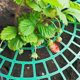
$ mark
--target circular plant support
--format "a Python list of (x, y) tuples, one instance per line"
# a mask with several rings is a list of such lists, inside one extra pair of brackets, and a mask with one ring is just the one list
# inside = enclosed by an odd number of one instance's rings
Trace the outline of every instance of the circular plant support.
[(80, 0), (76, 0), (74, 1), (80, 3)]
[[(1, 61), (0, 68), (1, 69), (6, 61), (9, 63), (11, 63), (11, 65), (8, 73), (6, 74), (0, 73), (0, 77), (1, 76), (7, 79), (8, 80), (55, 80), (53, 79), (58, 80), (67, 80), (67, 78), (65, 74), (66, 70), (70, 70), (71, 73), (72, 71), (77, 75), (76, 79), (73, 80), (80, 80), (80, 70), (78, 70), (77, 69), (74, 65), (74, 62), (75, 64), (77, 60), (80, 60), (80, 42), (77, 43), (76, 40), (76, 38), (79, 42), (80, 40), (80, 23), (76, 22), (73, 23), (71, 22), (68, 23), (70, 24), (66, 30), (66, 28), (64, 24), (62, 26), (63, 33), (59, 35), (62, 35), (60, 36), (64, 35), (65, 32), (66, 36), (62, 36), (64, 37), (62, 42), (61, 43), (61, 44), (64, 48), (61, 49), (60, 53), (56, 54), (53, 54), (48, 48), (45, 42), (43, 45), (42, 45), (38, 47), (37, 46), (37, 50), (41, 48), (45, 47), (48, 52), (48, 53), (50, 56), (46, 58), (38, 60), (34, 60), (34, 59), (31, 61), (21, 61), (17, 60), (18, 52), (20, 51), (16, 51), (14, 55), (14, 57), (15, 58), (11, 59), (2, 55), (2, 53), (5, 49), (7, 47), (7, 43), (5, 41), (3, 47), (4, 50), (1, 52), (0, 53), (0, 57)], [(19, 77), (14, 77), (12, 74), (13, 69), (15, 64), (19, 64), (21, 65), (21, 72)], [(28, 65), (29, 66), (32, 65), (32, 69), (29, 70), (32, 70), (33, 74), (33, 77), (24, 77), (25, 67), (26, 64), (27, 66), (28, 64), (27, 69), (29, 69)], [(42, 64), (41, 66), (41, 68), (43, 64), (43, 66), (45, 71), (43, 74), (42, 72), (40, 76), (38, 76), (37, 73), (36, 69), (37, 70), (36, 64), (37, 66), (38, 64)], [(55, 65), (57, 69), (52, 71), (49, 71), (49, 65), (48, 66), (46, 65), (50, 62), (47, 61), (51, 61), (52, 65), (54, 64)], [(21, 49), (26, 50), (28, 51), (31, 50), (32, 54), (33, 53), (35, 48), (33, 47), (35, 46), (30, 46), (32, 47), (24, 47)], [(70, 57), (72, 55), (74, 55), (74, 58), (70, 60), (69, 57), (65, 56), (65, 53), (68, 54), (70, 53)], [(56, 75), (58, 74), (61, 75), (62, 78), (60, 79), (52, 78)], [(66, 38), (67, 39), (66, 37), (69, 37), (69, 35), (71, 36), (69, 42), (67, 43), (65, 43)], [(58, 63), (58, 60), (56, 58), (58, 58), (59, 55), (61, 58), (61, 59), (59, 59), (62, 63)], [(70, 25), (74, 25), (74, 27), (71, 27), (75, 29), (71, 30), (69, 29)], [(65, 63), (65, 64), (66, 65), (62, 66), (59, 65), (63, 63)], [(75, 52), (75, 47), (77, 50), (77, 52)], [(80, 64), (78, 67), (78, 69), (79, 69), (80, 68)], [(20, 66), (17, 66), (18, 69)], [(51, 68), (53, 69), (53, 67), (50, 67)], [(27, 52), (26, 55), (28, 54)], [(63, 61), (61, 60), (62, 59), (63, 59)]]

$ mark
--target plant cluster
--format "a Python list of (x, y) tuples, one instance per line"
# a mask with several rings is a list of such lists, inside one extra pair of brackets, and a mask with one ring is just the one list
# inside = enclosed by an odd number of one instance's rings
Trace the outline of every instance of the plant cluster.
[[(22, 52), (24, 51), (20, 49), (21, 47), (27, 45), (25, 44), (29, 43), (34, 46), (35, 46), (35, 49), (37, 45), (38, 46), (39, 46), (45, 41), (46, 41), (49, 48), (52, 52), (57, 53), (60, 51), (60, 50), (57, 44), (51, 40), (55, 35), (57, 32), (56, 41), (60, 43), (62, 40), (62, 39), (59, 35), (59, 33), (62, 33), (61, 25), (60, 23), (60, 19), (66, 26), (68, 25), (68, 21), (70, 21), (74, 22), (74, 20), (73, 16), (77, 18), (76, 19), (80, 22), (80, 4), (73, 2), (69, 0), (13, 0), (19, 5), (19, 9), (22, 6), (26, 6), (26, 4), (31, 8), (31, 12), (29, 13), (19, 13), (23, 16), (19, 16), (17, 13), (18, 22), (18, 26), (17, 27), (13, 26), (8, 26), (3, 29), (0, 35), (1, 40), (6, 40), (8, 43), (8, 47), (12, 50), (14, 51), (19, 50), (20, 54), (24, 53)], [(35, 51), (32, 55), (31, 57), (35, 59), (37, 59), (38, 55), (37, 56), (36, 50)], [(59, 27), (57, 27), (54, 21), (56, 20), (59, 24)], [(54, 25), (52, 26), (51, 27), (51, 22)], [(0, 47), (0, 51), (2, 50)]]

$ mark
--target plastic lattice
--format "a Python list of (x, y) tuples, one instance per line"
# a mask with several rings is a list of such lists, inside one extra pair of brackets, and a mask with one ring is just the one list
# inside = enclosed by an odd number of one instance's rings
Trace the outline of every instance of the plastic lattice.
[[(44, 47), (45, 46), (50, 55), (50, 57), (40, 60), (37, 60), (37, 61), (33, 59), (32, 61), (20, 61), (16, 60), (16, 59), (18, 55), (18, 51), (15, 52), (15, 55), (13, 59), (10, 59), (1, 55), (2, 52), (0, 52), (0, 57), (2, 60), (1, 65), (0, 63), (0, 67), (1, 69), (5, 61), (11, 62), (11, 65), (8, 75), (7, 75), (0, 73), (0, 75), (6, 78), (7, 78), (7, 80), (11, 79), (16, 80), (37, 80), (41, 79), (48, 78), (48, 80), (51, 80), (51, 76), (53, 76), (59, 73), (60, 73), (63, 78), (63, 80), (66, 80), (66, 78), (63, 73), (63, 71), (69, 67), (71, 67), (78, 76), (79, 77), (75, 80), (80, 80), (80, 74), (75, 68), (72, 64), (78, 59), (80, 60), (80, 50), (78, 54), (77, 54), (69, 47), (72, 43), (78, 47), (79, 48), (80, 48), (80, 44), (76, 43), (74, 40), (75, 37), (79, 39), (80, 41), (80, 36), (76, 34), (78, 30), (78, 32), (80, 32), (80, 28), (77, 28), (77, 24), (78, 25), (80, 26), (80, 23), (74, 22), (76, 23), (69, 22), (69, 24), (74, 24), (74, 29), (73, 33), (69, 32), (70, 31), (65, 30), (65, 26), (63, 23), (62, 27), (63, 33), (66, 33), (72, 36), (70, 40), (67, 45), (63, 42), (60, 43), (65, 47), (60, 51), (60, 53), (53, 55), (48, 48), (49, 47), (47, 47), (46, 46), (46, 43), (45, 43), (42, 45), (36, 48), (38, 49)], [(33, 77), (25, 78), (23, 77), (24, 71), (24, 66), (27, 64), (32, 64), (33, 68)], [(36, 74), (36, 70), (35, 65), (38, 63), (43, 63), (44, 67), (46, 71), (46, 75), (40, 76), (38, 77)], [(22, 66), (21, 71), (21, 75), (22, 76), (18, 77), (11, 76), (12, 71), (15, 63), (23, 65)], [(49, 72), (46, 65), (46, 62), (50, 60), (54, 60), (53, 61), (58, 69), (57, 71), (50, 73)], [(67, 65), (63, 66), (65, 67), (60, 68), (55, 58), (60, 55), (61, 55), (67, 63)], [(73, 55), (75, 55), (74, 59), (73, 59), (70, 61), (65, 57), (63, 53), (67, 48)], [(33, 45), (32, 47), (24, 47), (21, 49), (27, 50), (31, 50), (33, 54), (34, 49)], [(6, 41), (5, 44), (3, 47), (4, 51), (7, 45)]]
[[(2, 73), (0, 73), (0, 76), (4, 77), (8, 80), (12, 79), (13, 80), (40, 80), (41, 78), (41, 80), (45, 78), (49, 79), (47, 80), (52, 80), (51, 77), (51, 76), (55, 76), (55, 75), (60, 73), (63, 78), (63, 80), (67, 80), (63, 72), (65, 70), (69, 67), (71, 67), (73, 70), (78, 76), (79, 77), (75, 80), (80, 80), (80, 73), (79, 72), (73, 65), (74, 62), (79, 59), (80, 60), (80, 50), (79, 51), (77, 54), (75, 53), (73, 49), (70, 48), (70, 45), (73, 44), (79, 48), (80, 49), (80, 45), (80, 44), (77, 43), (73, 40), (76, 38), (78, 38), (80, 41), (80, 35), (77, 35), (77, 32), (80, 32), (80, 28), (78, 27), (77, 26), (77, 25), (80, 26), (80, 23), (79, 23), (75, 21), (74, 23), (70, 22), (68, 23), (70, 24), (74, 24), (74, 28), (73, 33), (67, 30), (65, 30), (65, 26), (63, 23), (62, 27), (63, 33), (64, 33), (68, 34), (72, 36), (67, 44), (66, 44), (63, 42), (61, 42), (61, 45), (65, 46), (64, 47), (60, 52), (60, 53), (53, 55), (46, 45), (46, 43), (45, 43), (42, 45), (38, 47), (37, 48), (37, 49), (41, 48), (46, 47), (46, 48), (50, 55), (50, 57), (44, 59), (38, 60), (37, 61), (33, 59), (32, 61), (20, 61), (16, 60), (16, 59), (18, 55), (18, 52), (20, 51), (16, 51), (15, 54), (14, 58), (12, 59), (6, 57), (2, 55), (1, 56), (2, 52), (0, 52), (0, 57), (2, 60), (1, 64), (0, 65), (0, 70), (5, 62), (6, 61), (10, 62), (11, 64), (11, 66), (8, 74), (7, 75)], [(27, 64), (31, 64), (33, 68), (33, 77), (28, 77), (28, 78), (23, 76), (24, 74), (24, 66)], [(20, 64), (22, 65), (21, 69), (21, 73), (20, 77), (17, 77), (11, 76), (12, 71), (15, 63)], [(36, 69), (35, 65), (39, 63), (43, 63), (45, 71), (46, 71), (46, 75), (41, 76), (37, 76), (36, 73)], [(58, 69), (57, 71), (51, 73), (50, 74), (46, 65), (46, 62), (50, 60), (54, 60), (53, 61)], [(64, 67), (60, 68), (60, 67), (55, 58), (59, 56), (59, 55), (62, 56), (67, 63)], [(70, 61), (65, 57), (63, 53), (67, 50), (69, 50), (71, 53), (72, 54), (76, 56)], [(27, 50), (31, 50), (33, 54), (35, 48), (33, 46), (31, 47), (24, 47), (21, 49)], [(4, 49), (3, 52), (7, 46), (7, 44), (5, 41), (4, 44), (2, 48)], [(80, 0), (76, 0), (78, 1)]]
[(80, 3), (80, 0), (79, 0), (74, 1)]

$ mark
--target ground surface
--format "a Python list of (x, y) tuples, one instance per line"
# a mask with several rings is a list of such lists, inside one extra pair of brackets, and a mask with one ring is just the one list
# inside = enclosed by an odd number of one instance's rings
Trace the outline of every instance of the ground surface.
[[(11, 1), (13, 0), (8, 0), (11, 2), (5, 3), (5, 0), (4, 2), (3, 0), (4, 3), (2, 3), (7, 5), (3, 6), (5, 5), (0, 5), (0, 33), (1, 31), (4, 27), (5, 27), (9, 25), (12, 26), (16, 25), (14, 23), (14, 16), (17, 6), (14, 2)], [(75, 80), (79, 77), (78, 76), (73, 70), (71, 67), (69, 67), (64, 71), (63, 72), (65, 76), (66, 76), (67, 80)], [(31, 57), (30, 59), (31, 52), (30, 50), (26, 51), (25, 49), (24, 54), (20, 55), (18, 55), (16, 60), (23, 61), (32, 61)], [(40, 58), (38, 60), (44, 59), (48, 57), (50, 57), (50, 56), (46, 48), (44, 47), (45, 48), (38, 49), (37, 52)], [(32, 65), (25, 65), (24, 68), (24, 77), (33, 77), (33, 69)], [(43, 65), (42, 63), (40, 64), (36, 64), (36, 72), (37, 76), (45, 75), (46, 73)], [(21, 73), (21, 64), (15, 64), (11, 75), (17, 77), (19, 77)], [(15, 52), (12, 51), (7, 48), (9, 47), (6, 47), (6, 48), (0, 55), (2, 55), (8, 58), (13, 59), (14, 57)], [(46, 63), (49, 73), (51, 73), (57, 70), (57, 68), (55, 64), (52, 60), (47, 61)], [(56, 60), (60, 67), (61, 68), (63, 68), (67, 63), (63, 58), (62, 56), (58, 56), (57, 58), (56, 56)], [(76, 56), (74, 55), (68, 50), (67, 50), (63, 53), (66, 58), (70, 61)], [(63, 41), (66, 45), (67, 44), (71, 38), (71, 35), (67, 34), (68, 33), (64, 33), (61, 35), (63, 39)], [(73, 64), (73, 65), (80, 74), (80, 61), (78, 58)], [(11, 63), (7, 61), (3, 64), (2, 68), (5, 68), (7, 70), (7, 74), (5, 75), (7, 75), (11, 66)], [(63, 80), (62, 76), (60, 75), (62, 74), (58, 74), (56, 75), (51, 77), (51, 80)], [(72, 33), (73, 33), (74, 28), (73, 24), (69, 24), (69, 26), (64, 28), (66, 29), (64, 30), (67, 30)], [(79, 48), (73, 44), (72, 45), (71, 43), (70, 48), (77, 53), (80, 51), (80, 48)], [(73, 40), (80, 45), (80, 39), (76, 38)], [(63, 45), (59, 44), (57, 44), (61, 47), (59, 48), (62, 49), (65, 47)], [(26, 11), (26, 8), (22, 8), (21, 11)], [(77, 35), (79, 35), (80, 37), (80, 32), (78, 30)], [(2, 60), (3, 59), (0, 59), (0, 64)], [(48, 80), (47, 78), (45, 79), (41, 79), (44, 80)], [(79, 28), (80, 30), (80, 26), (76, 26)], [(27, 11), (29, 11), (28, 9)], [(53, 54), (54, 56), (54, 53)]]

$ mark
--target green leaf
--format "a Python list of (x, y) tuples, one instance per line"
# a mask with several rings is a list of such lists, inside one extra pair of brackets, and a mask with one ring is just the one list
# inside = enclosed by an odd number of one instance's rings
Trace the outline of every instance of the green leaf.
[[(14, 0), (14, 2), (15, 2), (19, 5), (20, 4), (22, 0)], [(25, 0), (24, 0), (22, 4), (22, 6), (25, 6)]]
[(36, 3), (30, 2), (29, 0), (26, 2), (28, 6), (32, 8), (34, 10), (40, 12), (41, 10), (41, 9)]
[(31, 22), (35, 25), (38, 23), (38, 19), (33, 15), (35, 14), (30, 13), (30, 17), (29, 18)]
[(34, 15), (37, 20), (38, 20), (42, 19), (42, 14), (36, 11), (34, 11)]
[(31, 32), (32, 34), (35, 28), (33, 24), (30, 20), (24, 19), (24, 20), (20, 22), (18, 29), (19, 29), (19, 33), (24, 36), (27, 36), (31, 34)]
[(69, 10), (64, 11), (65, 14), (69, 14), (76, 17), (76, 18), (80, 23), (80, 10), (79, 10), (72, 8), (67, 9)]
[(27, 36), (21, 36), (21, 39), (26, 42), (28, 43), (33, 42), (37, 42), (38, 36), (37, 38), (37, 34), (33, 33)]
[(8, 41), (8, 46), (11, 50), (15, 51), (19, 49), (24, 45), (27, 43), (23, 42), (21, 38), (19, 37), (21, 36), (17, 36), (13, 39)]
[[(46, 8), (47, 7), (47, 3), (46, 3), (42, 0), (38, 0), (38, 5), (39, 4), (41, 8)], [(36, 1), (37, 1), (37, 0), (36, 0)]]
[(28, 13), (26, 13), (22, 12), (21, 15), (21, 17), (18, 17), (18, 23), (19, 23), (25, 19), (29, 19), (30, 17), (31, 12), (30, 14)]
[(0, 39), (1, 37), (1, 32), (0, 34)]
[(1, 39), (4, 40), (10, 40), (16, 37), (17, 33), (17, 28), (15, 27), (9, 26), (5, 28), (4, 28), (1, 33)]
[(70, 15), (66, 15), (67, 19), (72, 22), (75, 22), (72, 16)]
[(42, 24), (38, 24), (37, 26), (40, 34), (41, 34), (41, 36), (48, 39), (53, 37), (55, 34), (55, 28), (50, 26), (46, 26)]
[(57, 13), (55, 9), (51, 8), (47, 8), (43, 9), (44, 16), (45, 15), (48, 17), (52, 18), (56, 17), (56, 15)]
[(30, 44), (34, 46), (41, 45), (44, 41), (44, 39), (39, 36), (38, 35), (38, 39), (37, 42), (31, 42)]
[(37, 12), (38, 11), (34, 11), (33, 15), (32, 13), (30, 13), (29, 18), (31, 22), (35, 25), (37, 24), (42, 17), (41, 13)]
[(29, 17), (29, 13), (22, 12), (21, 15), (21, 17), (18, 17), (18, 23), (19, 23), (23, 20), (28, 18)]
[(46, 2), (50, 4), (51, 4), (52, 8), (54, 6), (62, 8), (64, 7), (56, 0), (43, 0)]
[(21, 17), (19, 18), (18, 19), (18, 23), (19, 23), (25, 19), (27, 19), (25, 17)]
[(69, 1), (71, 0), (57, 0), (63, 7), (64, 8), (70, 8), (70, 6)]
[(70, 8), (72, 8), (80, 10), (80, 4), (79, 4), (75, 2), (70, 1)]
[(57, 8), (57, 14), (59, 17), (61, 21), (62, 19), (62, 22), (66, 25), (68, 25), (68, 22), (66, 16), (62, 11), (61, 13), (61, 10)]

